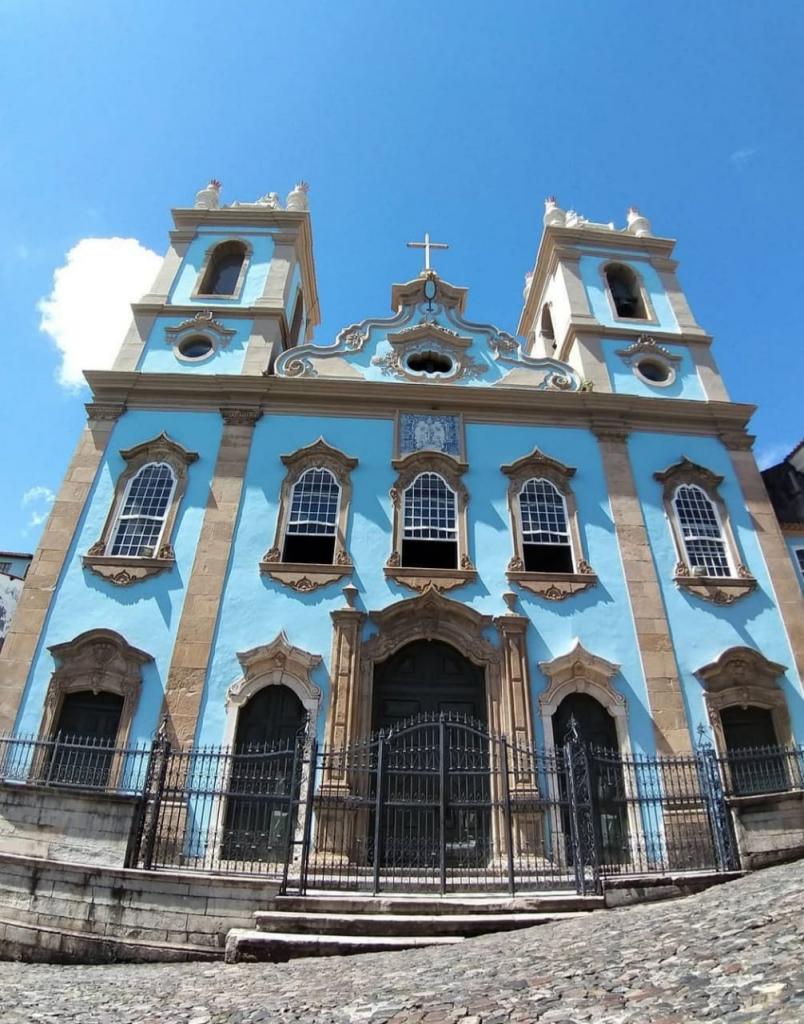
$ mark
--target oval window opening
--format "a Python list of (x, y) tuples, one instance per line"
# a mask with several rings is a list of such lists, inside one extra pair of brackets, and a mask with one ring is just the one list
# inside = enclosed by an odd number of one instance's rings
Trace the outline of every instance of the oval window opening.
[(424, 352), (412, 354), (407, 360), (407, 366), (413, 372), (429, 374), (445, 374), (450, 372), (453, 367), (453, 363), (451, 359), (445, 355), (435, 352)]
[(196, 336), (185, 339), (179, 344), (179, 352), (184, 358), (194, 360), (203, 358), (211, 353), (213, 348), (213, 344), (208, 338), (201, 336)]
[(654, 383), (664, 383), (668, 381), (670, 374), (669, 368), (662, 363), (652, 360), (642, 360), (637, 364), (637, 368), (640, 374), (647, 380)]

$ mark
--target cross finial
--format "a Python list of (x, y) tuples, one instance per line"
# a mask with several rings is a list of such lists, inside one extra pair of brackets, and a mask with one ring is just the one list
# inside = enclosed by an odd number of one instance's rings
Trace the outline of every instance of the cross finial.
[(425, 232), (424, 242), (410, 242), (406, 243), (408, 248), (422, 248), (425, 252), (425, 264), (423, 274), (428, 273), (432, 269), (430, 263), (430, 254), (432, 249), (448, 249), (449, 245), (445, 243), (433, 243), (430, 239), (429, 232)]

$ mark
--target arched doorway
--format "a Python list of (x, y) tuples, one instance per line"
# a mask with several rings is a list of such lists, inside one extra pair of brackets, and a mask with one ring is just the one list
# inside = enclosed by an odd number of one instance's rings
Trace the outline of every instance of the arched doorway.
[(112, 751), (103, 749), (114, 747), (125, 699), (116, 693), (81, 690), (65, 694), (52, 733), (59, 742), (54, 747), (47, 774), (50, 781), (62, 784), (99, 787), (105, 786), (109, 778), (114, 756)]
[(433, 640), (418, 640), (403, 647), (385, 661), (375, 665), (372, 711), (372, 729), (387, 728), (420, 715), (440, 715), (464, 716), (485, 724), (487, 720), (484, 672), (449, 644)]
[(615, 720), (598, 700), (586, 693), (570, 693), (561, 702), (552, 717), (553, 733), (557, 745), (564, 743), (569, 736), (573, 723), (578, 739), (597, 753), (589, 758), (590, 781), (600, 840), (600, 854), (604, 864), (625, 864), (630, 858), (627, 822), (627, 804), (623, 772)]
[(290, 826), (291, 796), (295, 785), (294, 768), (298, 733), (304, 724), (306, 715), (304, 707), (296, 694), (285, 685), (269, 685), (258, 691), (241, 709), (238, 715), (232, 754), (222, 849), (223, 859), (246, 862), (265, 861), (281, 863), (285, 858)]
[(747, 705), (733, 705), (722, 708), (720, 716), (732, 786), (735, 795), (746, 795), (782, 791), (788, 788), (789, 782), (784, 757), (775, 752), (779, 744), (771, 710), (763, 707)]
[[(376, 848), (384, 869), (423, 869), (425, 874), (442, 869), (477, 868), (486, 862), (491, 852), (490, 741), (484, 725), (487, 718), (484, 672), (448, 643), (420, 639), (409, 644), (375, 667), (372, 718), (374, 728), (384, 730), (383, 808), (380, 823), (381, 842)], [(375, 833), (377, 814), (370, 815), (369, 834)]]

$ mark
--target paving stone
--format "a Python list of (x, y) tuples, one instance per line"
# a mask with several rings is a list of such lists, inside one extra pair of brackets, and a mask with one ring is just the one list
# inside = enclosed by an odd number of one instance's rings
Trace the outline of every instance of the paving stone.
[(804, 861), (756, 873), (689, 898), (592, 914), (521, 931), (480, 937), (449, 947), (294, 961), (284, 964), (166, 964), (75, 966), (0, 963), (0, 989), (3, 993), (3, 1024), (312, 1024), (693, 1024), (794, 1024), (804, 1017)]

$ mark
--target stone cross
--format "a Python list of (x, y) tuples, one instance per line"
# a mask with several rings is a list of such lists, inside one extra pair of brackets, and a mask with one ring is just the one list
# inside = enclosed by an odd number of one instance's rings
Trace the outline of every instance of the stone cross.
[(430, 254), (432, 249), (448, 249), (450, 245), (443, 243), (434, 243), (430, 241), (429, 233), (425, 231), (424, 242), (410, 242), (406, 243), (408, 248), (423, 248), (425, 251), (425, 264), (424, 271), (427, 272), (431, 270), (430, 259)]

